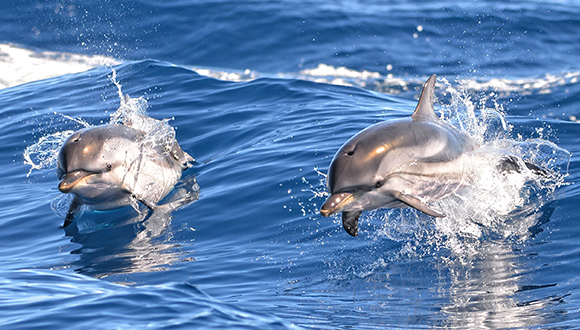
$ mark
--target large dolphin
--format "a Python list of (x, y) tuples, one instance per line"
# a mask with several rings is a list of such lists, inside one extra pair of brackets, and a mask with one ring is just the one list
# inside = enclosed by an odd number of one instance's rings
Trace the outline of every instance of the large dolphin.
[(352, 236), (358, 236), (358, 219), (362, 211), (376, 209), (382, 207), (412, 207), (431, 216), (444, 217), (444, 213), (429, 205), (429, 201), (435, 201), (447, 197), (459, 189), (464, 183), (464, 166), (466, 154), (478, 148), (478, 144), (467, 135), (440, 120), (433, 108), (436, 75), (432, 75), (425, 84), (415, 111), (410, 118), (382, 122), (369, 127), (355, 135), (342, 146), (332, 160), (327, 177), (327, 185), (331, 195), (321, 207), (320, 215), (327, 216), (342, 212), (343, 228)]
[(154, 210), (159, 201), (170, 192), (181, 176), (183, 171), (191, 166), (193, 158), (183, 151), (174, 139), (170, 145), (154, 145), (145, 142), (146, 132), (125, 125), (111, 124), (83, 129), (72, 134), (65, 142), (59, 153), (58, 160), (58, 176), (60, 181), (58, 188), (61, 192), (75, 194), (62, 227), (68, 226), (73, 220), (75, 210), (82, 204), (86, 204), (97, 210), (105, 210), (130, 205), (139, 210), (138, 201)]

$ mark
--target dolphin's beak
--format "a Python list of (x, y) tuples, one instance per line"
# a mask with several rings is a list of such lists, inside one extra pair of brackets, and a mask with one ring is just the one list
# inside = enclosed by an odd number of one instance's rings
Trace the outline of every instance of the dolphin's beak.
[(89, 175), (93, 174), (93, 173), (80, 170), (76, 171), (69, 173), (68, 172), (60, 182), (58, 188), (61, 192), (65, 193), (69, 193), (81, 180)]
[(353, 201), (353, 193), (340, 193), (338, 194), (334, 194), (328, 198), (321, 208), (320, 212), (322, 216), (326, 217), (337, 213), (342, 211), (344, 207)]

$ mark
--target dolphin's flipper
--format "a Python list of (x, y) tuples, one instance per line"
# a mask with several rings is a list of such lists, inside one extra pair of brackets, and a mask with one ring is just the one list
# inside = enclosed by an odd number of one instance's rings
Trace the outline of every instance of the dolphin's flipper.
[(148, 209), (153, 211), (157, 209), (157, 205), (140, 197), (135, 194), (132, 194), (132, 200), (131, 206), (138, 212), (140, 212), (140, 208), (139, 207), (138, 202), (146, 206)]
[(435, 113), (433, 105), (435, 97), (434, 96), (434, 91), (436, 80), (436, 75), (434, 74), (428, 79), (424, 85), (418, 104), (412, 116), (414, 121), (438, 121), (439, 117)]
[(435, 217), (445, 217), (446, 215), (441, 212), (434, 209), (429, 206), (421, 201), (417, 198), (413, 196), (401, 193), (396, 193), (395, 197), (406, 204), (428, 215)]
[(350, 211), (344, 212), (343, 210), (342, 214), (342, 218), (343, 226), (347, 233), (350, 235), (355, 237), (358, 236), (358, 221), (360, 214), (361, 216), (362, 211)]
[(79, 197), (75, 196), (72, 201), (67, 212), (67, 215), (65, 216), (65, 220), (61, 228), (65, 228), (71, 224), (74, 220), (74, 216), (77, 209), (82, 205), (82, 201)]
[(151, 210), (155, 210), (157, 207), (158, 206), (154, 203), (152, 203), (144, 199), (140, 198), (136, 196), (135, 196), (137, 200), (138, 201), (145, 205), (147, 208)]
[(189, 204), (199, 199), (199, 193), (200, 189), (195, 176), (187, 176), (177, 185), (164, 203), (156, 205), (155, 211), (166, 212), (170, 212), (177, 209)]
[(129, 205), (131, 205), (136, 211), (140, 213), (140, 209), (139, 204), (140, 203), (144, 205), (150, 210), (155, 210), (157, 207), (157, 205), (139, 196), (130, 190), (126, 188), (123, 189), (126, 191), (129, 195), (130, 193), (130, 201)]

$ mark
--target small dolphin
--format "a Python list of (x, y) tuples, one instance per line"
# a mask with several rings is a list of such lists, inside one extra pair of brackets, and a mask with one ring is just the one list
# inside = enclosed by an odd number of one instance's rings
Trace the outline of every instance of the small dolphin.
[(428, 202), (443, 199), (456, 191), (463, 185), (465, 154), (478, 148), (478, 144), (467, 135), (445, 123), (435, 114), (433, 106), (436, 75), (432, 75), (424, 85), (417, 107), (410, 118), (382, 122), (369, 127), (355, 135), (342, 146), (332, 160), (327, 177), (327, 185), (331, 195), (321, 207), (320, 215), (327, 216), (342, 212), (343, 228), (352, 236), (358, 236), (358, 219), (362, 211), (380, 208), (412, 207), (426, 214), (436, 217), (442, 217), (446, 215), (428, 204)]
[(144, 142), (145, 132), (121, 124), (110, 124), (83, 129), (72, 134), (65, 142), (59, 153), (57, 173), (60, 181), (58, 188), (61, 192), (75, 194), (62, 227), (68, 226), (73, 220), (75, 210), (82, 204), (86, 204), (97, 210), (105, 210), (130, 205), (139, 210), (138, 201), (154, 210), (159, 201), (170, 192), (181, 176), (183, 171), (191, 166), (193, 158), (183, 151), (175, 139), (170, 147), (163, 145), (152, 146)]

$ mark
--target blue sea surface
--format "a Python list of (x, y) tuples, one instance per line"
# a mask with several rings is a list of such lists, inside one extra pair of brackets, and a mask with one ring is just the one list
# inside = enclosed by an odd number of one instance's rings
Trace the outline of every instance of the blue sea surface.
[[(580, 327), (580, 224), (578, 218), (580, 167), (580, 4), (575, 1), (314, 1), (72, 1), (6, 1), (0, 15), (0, 242), (0, 329), (467, 329), (575, 329)], [(485, 144), (527, 157), (559, 173), (553, 180), (528, 182), (482, 180), (467, 198), (454, 197), (437, 205), (451, 214), (438, 220), (410, 209), (379, 209), (362, 215), (357, 239), (344, 232), (339, 216), (324, 218), (318, 213), (327, 196), (325, 175), (334, 154), (349, 137), (377, 122), (409, 116), (414, 111), (421, 85), (432, 74), (438, 74), (437, 109), (443, 119)], [(83, 211), (69, 228), (60, 229), (69, 199), (58, 191), (55, 156), (66, 134), (86, 126), (108, 123), (122, 102), (119, 92), (143, 103), (150, 118), (169, 119), (181, 147), (197, 160), (178, 185), (199, 184), (197, 200), (171, 213), (145, 217), (129, 207), (110, 211)]]

